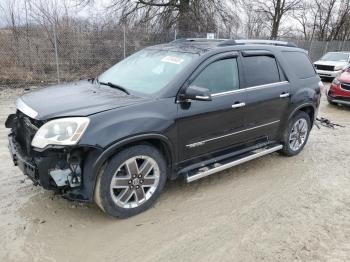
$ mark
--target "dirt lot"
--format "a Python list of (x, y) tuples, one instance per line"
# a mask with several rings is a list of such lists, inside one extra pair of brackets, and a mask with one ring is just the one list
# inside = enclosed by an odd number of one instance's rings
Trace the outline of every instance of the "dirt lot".
[(313, 130), (305, 150), (299, 155), (293, 158), (286, 158), (275, 154), (264, 157), (190, 184), (186, 184), (180, 180), (168, 183), (160, 199), (154, 207), (142, 214), (126, 220), (118, 220), (107, 217), (94, 205), (74, 204), (32, 185), (11, 162), (7, 149), (6, 130), (3, 124), (8, 114), (14, 111), (14, 100), (22, 91), (0, 90), (0, 257), (0, 261), (135, 261), (207, 261), (350, 261), (350, 110), (343, 107), (330, 106), (324, 100), (319, 114), (347, 127), (334, 130), (323, 128)]

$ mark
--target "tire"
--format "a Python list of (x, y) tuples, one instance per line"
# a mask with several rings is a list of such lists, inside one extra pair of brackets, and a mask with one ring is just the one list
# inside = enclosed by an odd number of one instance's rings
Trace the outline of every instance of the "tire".
[[(311, 128), (311, 123), (310, 118), (308, 114), (302, 111), (299, 111), (289, 120), (288, 125), (283, 135), (283, 147), (280, 153), (286, 156), (294, 156), (298, 154), (302, 151), (308, 140)], [(301, 127), (302, 131), (298, 133), (298, 128), (296, 127)], [(292, 133), (294, 133), (294, 137), (292, 137)], [(307, 125), (305, 128), (305, 124)]]
[(160, 152), (154, 147), (150, 145), (136, 145), (124, 149), (112, 157), (108, 162), (105, 169), (98, 175), (96, 184), (94, 197), (97, 205), (106, 213), (111, 216), (121, 218), (126, 218), (141, 213), (153, 205), (159, 196), (165, 185), (167, 179), (166, 168), (166, 161)]

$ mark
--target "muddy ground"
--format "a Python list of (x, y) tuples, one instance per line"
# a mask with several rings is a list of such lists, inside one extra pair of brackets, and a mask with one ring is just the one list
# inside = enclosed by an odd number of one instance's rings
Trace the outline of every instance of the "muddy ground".
[(95, 205), (77, 204), (70, 202), (32, 185), (11, 162), (7, 147), (7, 131), (3, 126), (6, 116), (15, 110), (14, 100), (23, 91), (17, 90), (1, 89), (0, 97), (0, 261), (181, 261), (350, 261), (350, 110), (343, 107), (331, 106), (323, 99), (320, 115), (347, 126), (333, 130), (325, 128), (313, 129), (308, 144), (301, 154), (292, 158), (287, 158), (274, 154), (261, 158), (190, 184), (186, 184), (180, 180), (168, 183), (157, 204), (146, 212), (130, 219), (122, 220), (113, 219), (104, 215)]

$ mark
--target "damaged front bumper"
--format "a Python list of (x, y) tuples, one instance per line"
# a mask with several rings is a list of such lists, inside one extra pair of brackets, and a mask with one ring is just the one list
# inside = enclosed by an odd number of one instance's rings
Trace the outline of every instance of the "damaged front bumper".
[(38, 185), (39, 183), (38, 169), (34, 162), (24, 156), (19, 148), (17, 143), (14, 141), (13, 136), (14, 135), (10, 134), (8, 136), (8, 146), (14, 165), (19, 167), (21, 171), (33, 181), (35, 185)]
[(56, 191), (60, 193), (67, 199), (81, 201), (91, 201), (91, 186), (88, 178), (83, 184), (82, 172), (84, 163), (83, 162), (83, 158), (88, 152), (83, 149), (53, 149), (42, 152), (35, 152), (30, 156), (26, 155), (20, 145), (16, 140), (14, 134), (10, 133), (8, 136), (8, 146), (14, 165), (19, 167), (22, 172), (32, 180), (35, 185), (39, 185), (46, 189)]

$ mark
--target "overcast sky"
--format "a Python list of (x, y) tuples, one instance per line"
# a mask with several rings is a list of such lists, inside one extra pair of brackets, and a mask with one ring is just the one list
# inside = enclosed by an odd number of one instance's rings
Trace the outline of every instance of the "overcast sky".
[[(64, 1), (67, 4), (70, 14), (76, 16), (76, 17), (87, 18), (91, 16), (96, 16), (104, 14), (105, 7), (108, 7), (111, 3), (112, 0), (95, 0), (93, 4), (88, 6), (84, 8), (81, 6), (77, 6), (78, 0), (37, 0), (46, 3), (55, 3), (59, 6), (63, 6)], [(10, 4), (14, 2), (14, 8), (20, 17), (20, 20), (24, 21), (25, 13), (25, 7), (24, 0), (0, 0), (0, 26), (6, 26), (8, 18)], [(32, 0), (30, 1), (36, 1)]]

